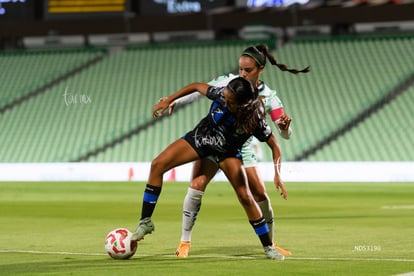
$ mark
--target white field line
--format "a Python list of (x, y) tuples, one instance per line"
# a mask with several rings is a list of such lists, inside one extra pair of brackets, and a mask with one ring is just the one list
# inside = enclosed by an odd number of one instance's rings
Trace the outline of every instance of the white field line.
[[(414, 259), (394, 258), (354, 258), (320, 257), (286, 257), (286, 260), (294, 260), (317, 261), (376, 261), (399, 262), (414, 262)], [(6, 250), (0, 249), (0, 253), (13, 253), (36, 254), (63, 255), (73, 255), (96, 256), (107, 256), (107, 253), (97, 253), (75, 252), (63, 252), (45, 251), (23, 250)], [(237, 256), (215, 255), (201, 255), (197, 256), (192, 256), (189, 258), (210, 258), (233, 259), (261, 259), (261, 257), (249, 256)], [(135, 254), (134, 257), (171, 257), (176, 258), (176, 256), (172, 254), (170, 255), (165, 255)]]
[(392, 275), (395, 276), (414, 276), (414, 272), (407, 272), (407, 273)]
[(0, 249), (0, 253), (16, 253), (33, 254), (37, 254), (56, 255), (76, 255), (95, 256), (107, 256), (107, 254), (101, 253), (92, 253), (72, 252), (59, 252), (49, 251), (51, 252), (45, 251), (25, 250), (6, 250)]
[(394, 210), (407, 209), (414, 209), (414, 205), (393, 205), (389, 206), (382, 206), (381, 209), (390, 209)]

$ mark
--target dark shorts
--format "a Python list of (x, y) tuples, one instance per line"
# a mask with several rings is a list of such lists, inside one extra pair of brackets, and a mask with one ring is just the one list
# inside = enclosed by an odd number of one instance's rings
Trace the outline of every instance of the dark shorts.
[(240, 150), (227, 147), (223, 145), (221, 137), (218, 135), (212, 135), (211, 131), (207, 131), (203, 132), (201, 128), (196, 128), (189, 132), (182, 137), (185, 140), (190, 144), (199, 155), (200, 159), (208, 157), (218, 163), (219, 162), (227, 158), (233, 157), (242, 160), (242, 158)]

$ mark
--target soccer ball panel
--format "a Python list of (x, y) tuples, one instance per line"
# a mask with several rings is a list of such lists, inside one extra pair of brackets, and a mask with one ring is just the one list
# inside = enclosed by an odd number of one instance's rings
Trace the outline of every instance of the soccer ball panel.
[(132, 232), (125, 228), (117, 228), (108, 233), (105, 239), (105, 249), (109, 256), (114, 259), (128, 259), (134, 255), (137, 249), (137, 241), (131, 241)]

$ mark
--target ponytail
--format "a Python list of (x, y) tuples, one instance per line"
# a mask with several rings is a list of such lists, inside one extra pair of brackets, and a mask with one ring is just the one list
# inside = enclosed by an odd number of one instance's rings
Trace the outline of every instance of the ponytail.
[(287, 65), (283, 64), (277, 62), (276, 58), (271, 54), (269, 49), (268, 46), (262, 44), (255, 46), (249, 47), (243, 51), (242, 55), (248, 56), (254, 59), (258, 65), (259, 66), (265, 66), (266, 62), (266, 57), (270, 62), (271, 64), (276, 66), (282, 71), (286, 71), (294, 74), (303, 73), (308, 73), (310, 70), (310, 65), (305, 68), (301, 70), (293, 69), (289, 69)]

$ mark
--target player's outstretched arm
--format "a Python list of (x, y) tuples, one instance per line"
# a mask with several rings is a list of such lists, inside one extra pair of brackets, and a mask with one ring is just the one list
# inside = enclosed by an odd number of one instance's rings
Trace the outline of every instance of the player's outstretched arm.
[[(193, 92), (174, 101), (170, 103), (169, 108), (169, 115), (172, 115), (175, 109), (176, 108), (183, 105), (191, 103), (200, 99), (203, 95), (197, 92)], [(237, 76), (230, 73), (230, 74), (219, 76), (208, 82), (209, 85), (214, 86), (218, 86), (220, 87), (225, 86), (233, 79)], [(160, 101), (165, 99), (166, 98), (161, 98)]]
[(210, 85), (209, 85), (205, 83), (194, 82), (182, 88), (171, 95), (160, 99), (153, 109), (153, 117), (156, 118), (162, 116), (165, 111), (165, 110), (169, 109), (171, 103), (180, 98), (196, 91), (203, 95), (206, 95), (207, 90)]
[(176, 107), (193, 102), (197, 100), (203, 96), (203, 95), (197, 92), (194, 92), (182, 97), (178, 99), (173, 101), (169, 106), (169, 115), (171, 115)]

